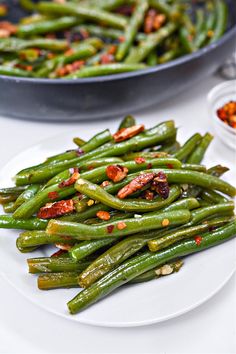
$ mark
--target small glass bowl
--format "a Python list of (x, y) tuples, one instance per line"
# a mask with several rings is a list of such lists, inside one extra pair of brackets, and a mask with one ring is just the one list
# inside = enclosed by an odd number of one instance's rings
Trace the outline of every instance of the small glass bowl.
[(209, 93), (207, 97), (208, 103), (208, 109), (210, 117), (213, 121), (215, 133), (219, 138), (222, 142), (232, 149), (236, 149), (236, 129), (229, 126), (223, 122), (221, 120), (217, 115), (217, 109), (218, 109), (230, 101), (236, 101), (236, 80), (229, 80), (218, 85), (213, 88)]

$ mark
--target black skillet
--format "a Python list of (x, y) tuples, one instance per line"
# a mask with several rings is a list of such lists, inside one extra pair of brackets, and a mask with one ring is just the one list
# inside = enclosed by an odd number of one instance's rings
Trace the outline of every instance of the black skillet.
[[(6, 116), (12, 116), (17, 118), (62, 121), (71, 121), (93, 119), (120, 116), (165, 100), (169, 105), (169, 98), (179, 92), (190, 88), (202, 79), (208, 77), (217, 70), (230, 55), (236, 47), (236, 0), (228, 0), (229, 16), (228, 30), (220, 40), (190, 55), (185, 56), (168, 63), (136, 72), (92, 78), (71, 80), (35, 79), (19, 78), (0, 76), (0, 114)], [(24, 15), (18, 6), (16, 0), (8, 0), (10, 11), (10, 19), (15, 21)]]

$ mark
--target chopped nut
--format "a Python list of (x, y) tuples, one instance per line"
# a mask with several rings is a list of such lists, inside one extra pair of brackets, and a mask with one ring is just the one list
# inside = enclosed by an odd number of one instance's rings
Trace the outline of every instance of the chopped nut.
[(123, 165), (109, 165), (108, 167), (107, 165), (106, 171), (107, 177), (113, 181), (114, 182), (118, 182), (122, 180), (126, 177), (128, 173), (128, 169), (127, 168), (122, 166)]
[(66, 187), (72, 185), (76, 182), (80, 175), (78, 169), (79, 168), (75, 168), (73, 169), (74, 171), (72, 175), (68, 180), (60, 182), (58, 186), (60, 188)]
[(139, 124), (141, 125), (135, 125), (128, 128), (123, 128), (118, 131), (118, 132), (113, 135), (114, 140), (117, 142), (120, 142), (129, 139), (143, 131), (145, 128), (143, 124)]
[(95, 202), (95, 201), (91, 199), (89, 200), (88, 200), (87, 204), (88, 206), (92, 206)]
[(164, 275), (168, 275), (172, 273), (173, 271), (173, 267), (171, 267), (171, 266), (167, 264), (161, 267), (161, 274)]
[(118, 198), (123, 199), (130, 195), (131, 194), (141, 189), (146, 185), (151, 182), (154, 178), (156, 174), (152, 173), (142, 173), (131, 181), (131, 182), (121, 189), (117, 194)]
[(103, 181), (101, 185), (102, 189), (103, 188), (107, 187), (110, 183), (109, 181)]
[(69, 244), (60, 243), (56, 243), (55, 246), (61, 250), (68, 251), (73, 247)]
[(163, 219), (162, 224), (163, 227), (165, 227), (169, 225), (170, 223), (169, 219)]
[(108, 221), (110, 218), (110, 213), (106, 211), (100, 211), (98, 212), (97, 212), (96, 216), (100, 219), (106, 221)]
[(167, 199), (169, 195), (169, 186), (167, 181), (167, 177), (161, 170), (156, 176), (153, 181), (152, 184), (152, 189), (154, 189), (163, 199)]
[(66, 214), (70, 213), (74, 210), (74, 206), (73, 201), (72, 199), (68, 200), (62, 200), (57, 202), (51, 203), (47, 203), (44, 207), (40, 208), (40, 209), (37, 215), (38, 218), (47, 219), (52, 218)]
[(85, 184), (85, 181), (82, 179), (78, 179), (77, 182), (77, 184), (81, 185)]
[(119, 223), (118, 221), (117, 228), (120, 230), (122, 230), (126, 228), (127, 226), (124, 222), (120, 221)]
[(144, 197), (146, 200), (150, 200), (150, 201), (154, 199), (154, 193), (149, 190), (146, 190), (144, 193)]

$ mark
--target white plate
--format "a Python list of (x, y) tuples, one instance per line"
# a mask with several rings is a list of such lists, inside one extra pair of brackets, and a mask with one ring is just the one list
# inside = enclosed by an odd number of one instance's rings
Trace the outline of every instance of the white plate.
[[(236, 268), (235, 255), (235, 239), (201, 253), (186, 258), (184, 266), (179, 273), (146, 283), (126, 286), (77, 315), (72, 316), (68, 314), (66, 303), (78, 293), (79, 289), (63, 289), (48, 291), (41, 291), (37, 289), (35, 276), (27, 274), (26, 259), (30, 257), (43, 256), (49, 254), (48, 250), (43, 250), (28, 254), (20, 254), (15, 247), (15, 240), (19, 232), (10, 230), (0, 230), (0, 255), (1, 263), (0, 270), (3, 276), (19, 291), (31, 301), (48, 311), (77, 322), (102, 326), (117, 327), (140, 326), (160, 322), (180, 315), (198, 306), (207, 300), (220, 290), (233, 274)], [(46, 140), (19, 154), (2, 169), (0, 175), (0, 186), (9, 186), (11, 179), (18, 170), (41, 161), (46, 157), (72, 147), (73, 131)], [(215, 141), (209, 150), (206, 162), (211, 166), (220, 162), (232, 167), (233, 159), (223, 147)], [(233, 170), (227, 174), (226, 180), (236, 181), (235, 171)], [(191, 134), (183, 126), (181, 134), (184, 140)], [(90, 127), (88, 136), (96, 133), (95, 127)]]

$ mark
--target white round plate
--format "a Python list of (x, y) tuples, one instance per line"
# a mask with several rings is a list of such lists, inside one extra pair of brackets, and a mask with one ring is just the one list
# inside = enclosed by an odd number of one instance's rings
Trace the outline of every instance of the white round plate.
[[(180, 315), (198, 306), (207, 300), (220, 290), (233, 274), (236, 268), (235, 257), (235, 239), (201, 253), (185, 258), (185, 264), (179, 273), (146, 283), (123, 287), (114, 293), (79, 314), (73, 316), (68, 314), (66, 303), (78, 293), (79, 289), (63, 289), (47, 291), (37, 290), (36, 277), (27, 273), (26, 258), (44, 256), (51, 254), (47, 248), (30, 254), (20, 254), (15, 247), (15, 240), (20, 231), (0, 230), (0, 253), (1, 265), (0, 270), (3, 276), (23, 295), (36, 304), (48, 311), (71, 320), (92, 325), (115, 327), (140, 326), (160, 322)], [(37, 163), (49, 156), (73, 147), (72, 139), (75, 133), (69, 132), (62, 135), (50, 138), (17, 155), (0, 172), (0, 186), (9, 186), (11, 179), (20, 169)], [(233, 168), (233, 164), (227, 152), (222, 152), (222, 147), (218, 147), (216, 142), (210, 148), (205, 162), (211, 166), (219, 162)], [(227, 175), (226, 180), (236, 181), (233, 169)], [(191, 133), (182, 129), (182, 136), (186, 139)], [(96, 133), (96, 129), (90, 126), (89, 136)]]

